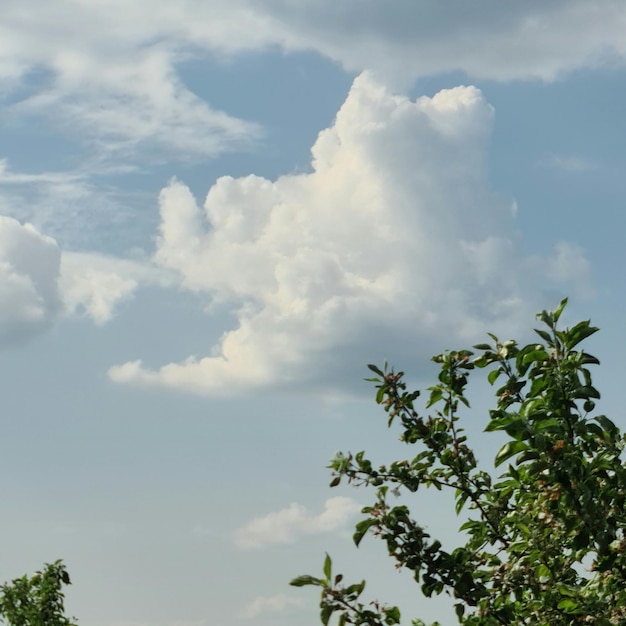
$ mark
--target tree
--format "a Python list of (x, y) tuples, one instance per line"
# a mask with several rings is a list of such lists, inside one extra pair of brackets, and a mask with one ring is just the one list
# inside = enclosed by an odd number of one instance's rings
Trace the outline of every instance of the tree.
[(71, 584), (69, 575), (63, 562), (58, 560), (51, 564), (45, 564), (42, 570), (37, 572), (30, 578), (26, 575), (0, 586), (0, 622), (12, 626), (77, 626), (75, 618), (70, 619), (64, 616), (64, 595), (61, 590), (63, 585)]
[[(593, 385), (589, 367), (600, 362), (580, 348), (581, 342), (598, 330), (585, 320), (563, 331), (557, 325), (567, 300), (563, 300), (556, 310), (537, 315), (544, 327), (535, 331), (541, 341), (521, 347), (514, 341), (501, 342), (495, 335), (472, 350), (448, 351), (433, 358), (440, 368), (437, 384), (429, 388), (423, 416), (415, 407), (421, 392), (407, 390), (403, 372), (372, 366), (377, 402), (387, 411), (389, 426), (399, 422), (402, 441), (417, 449), (409, 459), (377, 467), (361, 453), (339, 453), (329, 466), (333, 473), (332, 487), (345, 480), (351, 485), (375, 487), (375, 502), (361, 511), (366, 516), (355, 525), (354, 541), (357, 546), (368, 532), (383, 540), (398, 566), (409, 569), (426, 597), (447, 592), (454, 600), (458, 623), (485, 626), (505, 625), (626, 624), (626, 470), (620, 457), (625, 440), (616, 425), (604, 415), (594, 414), (595, 400), (601, 396)], [(326, 555), (323, 577), (299, 576), (290, 584), (321, 586), (321, 622), (326, 625), (335, 613), (340, 624), (390, 625), (401, 623), (398, 607), (360, 601), (366, 581), (345, 586), (340, 575), (332, 577), (331, 558)], [(507, 467), (498, 477), (480, 468), (461, 425), (462, 412), (470, 406), (465, 393), (470, 377), (478, 371), (485, 373), (490, 384), (496, 386), (496, 408), (490, 411), (485, 431), (502, 433), (507, 441), (495, 456), (495, 468)], [(465, 510), (460, 529), (465, 544), (448, 552), (413, 519), (408, 505), (393, 502), (393, 496), (432, 487), (451, 496), (457, 515)], [(419, 618), (411, 624), (425, 626)]]

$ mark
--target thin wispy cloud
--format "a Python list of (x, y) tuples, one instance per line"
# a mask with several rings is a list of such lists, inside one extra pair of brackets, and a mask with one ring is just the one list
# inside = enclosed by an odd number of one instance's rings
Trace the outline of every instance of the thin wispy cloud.
[(32, 223), (37, 229), (56, 239), (60, 245), (74, 249), (86, 250), (116, 247), (115, 253), (123, 254), (133, 247), (132, 242), (142, 239), (141, 229), (152, 225), (146, 215), (155, 204), (154, 196), (135, 191), (123, 191), (103, 182), (105, 177), (122, 176), (130, 173), (127, 167), (85, 162), (75, 169), (54, 171), (21, 171), (12, 167), (8, 159), (0, 159), (0, 214), (12, 217), (22, 222)]
[[(52, 14), (34, 7), (28, 12), (23, 3), (10, 3), (4, 8), (0, 50), (0, 72), (4, 68), (8, 79), (4, 89), (16, 91), (18, 96), (5, 105), (6, 114), (21, 119), (46, 119), (61, 131), (104, 157), (112, 159), (136, 159), (140, 153), (143, 160), (161, 160), (205, 158), (225, 151), (250, 147), (252, 141), (260, 136), (261, 128), (254, 123), (240, 120), (214, 108), (185, 87), (176, 70), (176, 64), (188, 57), (192, 45), (173, 23), (168, 25), (162, 11), (146, 3), (130, 2), (122, 8), (109, 3), (100, 5), (56, 0), (48, 5)], [(19, 88), (29, 80), (29, 72), (44, 68), (48, 78), (21, 95)], [(136, 26), (130, 28), (129, 13), (137, 16)], [(15, 73), (21, 73), (22, 82), (16, 84)], [(198, 16), (186, 14), (190, 21)]]

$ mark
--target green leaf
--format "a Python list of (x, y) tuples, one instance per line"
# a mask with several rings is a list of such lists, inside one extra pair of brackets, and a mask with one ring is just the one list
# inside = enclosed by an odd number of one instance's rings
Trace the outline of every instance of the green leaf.
[(322, 624), (327, 625), (334, 610), (333, 605), (323, 604), (321, 608), (320, 617)]
[(364, 536), (370, 528), (378, 523), (376, 519), (368, 518), (357, 523), (355, 527), (355, 532), (353, 535), (353, 540), (357, 548)]
[(503, 371), (500, 368), (490, 371), (487, 377), (488, 381), (492, 386)]
[(566, 332), (565, 337), (565, 344), (570, 350), (579, 343), (599, 330), (597, 327), (590, 326), (590, 321), (584, 321), (577, 324)]
[(394, 624), (399, 624), (401, 616), (399, 608), (396, 606), (392, 607), (384, 609), (385, 617), (385, 623), (390, 626)]
[(568, 614), (575, 614), (580, 612), (580, 607), (578, 603), (571, 598), (565, 598), (558, 602), (557, 607), (565, 613)]
[(365, 588), (366, 583), (365, 579), (359, 583), (353, 584), (347, 587), (345, 591), (347, 595), (354, 595), (355, 599), (359, 597)]
[(559, 319), (568, 302), (568, 298), (567, 297), (562, 300), (557, 308), (552, 312), (551, 317), (555, 324)]
[(497, 454), (494, 461), (495, 466), (498, 467), (502, 463), (513, 456), (521, 452), (528, 450), (528, 445), (523, 441), (510, 441), (503, 446)]
[(546, 341), (549, 346), (553, 346), (553, 339), (549, 333), (543, 330), (539, 329), (534, 329), (534, 332), (538, 334), (544, 341)]
[(615, 423), (604, 415), (599, 415), (594, 417), (594, 420), (598, 422), (603, 429), (607, 432), (613, 437), (620, 432)]
[(456, 514), (459, 515), (460, 512), (463, 508), (469, 496), (470, 495), (465, 492), (461, 491), (457, 496), (456, 500), (455, 509)]
[(517, 457), (516, 462), (519, 466), (526, 462), (530, 460), (536, 460), (540, 458), (540, 455), (538, 451), (531, 449), (527, 449), (529, 450), (524, 451)]
[(545, 432), (545, 431), (558, 433), (562, 431), (563, 427), (562, 420), (552, 417), (544, 417), (538, 418), (533, 421), (534, 427), (537, 432)]
[(590, 354), (583, 352), (582, 355), (582, 362), (585, 364), (591, 364), (600, 365), (600, 361), (594, 356)]
[(552, 316), (545, 310), (542, 311), (542, 312), (537, 315), (537, 318), (541, 320), (545, 325), (552, 329), (554, 328), (554, 322)]
[(383, 402), (387, 387), (385, 386), (387, 385), (381, 385), (378, 390), (376, 396), (376, 400), (377, 404), (381, 404)]
[(430, 397), (426, 405), (426, 408), (430, 408), (433, 405), (440, 401), (443, 396), (443, 389), (439, 386), (428, 388), (431, 392)]
[(327, 552), (325, 558), (324, 562), (323, 571), (326, 578), (326, 580), (330, 582), (332, 575), (332, 562), (330, 557), (328, 553)]
[(309, 585), (320, 586), (325, 586), (325, 581), (322, 580), (309, 575), (301, 575), (291, 580), (289, 584), (295, 587), (300, 587)]
[(575, 597), (577, 594), (577, 588), (573, 585), (562, 583), (557, 583), (557, 589), (560, 595), (567, 597)]
[(522, 362), (525, 365), (535, 362), (539, 362), (547, 360), (549, 356), (548, 352), (543, 349), (535, 349), (523, 355)]
[(373, 372), (382, 377), (386, 376), (385, 375), (385, 374), (381, 369), (376, 366), (372, 364), (368, 364), (367, 367)]
[(536, 578), (539, 583), (544, 584), (551, 580), (552, 576), (551, 570), (543, 563), (536, 568), (535, 574)]
[(479, 350), (483, 350), (487, 351), (488, 350), (492, 350), (492, 346), (488, 344), (484, 343), (480, 343), (482, 344), (477, 344), (473, 346), (474, 349)]
[(579, 399), (587, 399), (591, 398), (598, 399), (600, 398), (600, 394), (597, 389), (592, 386), (582, 386), (577, 389), (574, 393), (573, 397)]

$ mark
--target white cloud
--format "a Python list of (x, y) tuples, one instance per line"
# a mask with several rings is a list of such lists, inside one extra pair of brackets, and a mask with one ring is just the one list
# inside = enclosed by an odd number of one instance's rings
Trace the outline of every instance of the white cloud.
[[(128, 173), (124, 165), (112, 166), (83, 162), (77, 169), (71, 170), (29, 172), (17, 171), (11, 166), (7, 158), (0, 159), (0, 213), (14, 218), (21, 222), (30, 222), (40, 231), (52, 236), (62, 248), (73, 247), (88, 249), (117, 246), (116, 252), (123, 253), (133, 246), (128, 244), (146, 231), (146, 222), (151, 219), (154, 202), (154, 196), (137, 192), (116, 190), (107, 185), (98, 185), (94, 179), (98, 176)], [(114, 228), (114, 237), (109, 235)]]
[(623, 64), (626, 54), (626, 44), (622, 35), (626, 22), (626, 8), (623, 3), (607, 0), (590, 3), (583, 0), (560, 0), (549, 3), (533, 0), (517, 3), (504, 3), (498, 0), (487, 0), (476, 6), (460, 2), (448, 3), (429, 0), (395, 0), (385, 3), (374, 0), (348, 0), (341, 2), (311, 0), (297, 3), (266, 2), (263, 7), (284, 29), (285, 47), (310, 47), (338, 61), (351, 70), (373, 69), (386, 78), (408, 79), (442, 72), (465, 71), (472, 77), (502, 80), (541, 78), (548, 81), (576, 68)]
[(23, 224), (11, 217), (0, 215), (0, 345), (19, 342), (49, 328), (61, 313), (72, 315), (83, 312), (99, 325), (111, 319), (117, 304), (131, 296), (139, 285), (171, 286), (175, 283), (172, 273), (155, 266), (149, 261), (138, 261), (108, 257), (91, 253), (62, 252), (54, 238), (42, 234), (30, 223)]
[(240, 615), (245, 619), (252, 619), (266, 613), (279, 613), (290, 607), (295, 607), (302, 606), (303, 602), (301, 599), (290, 597), (284, 594), (278, 594), (271, 596), (261, 596), (257, 597), (246, 606)]
[[(237, 314), (237, 326), (226, 332), (208, 357), (167, 364), (155, 371), (145, 369), (139, 360), (112, 367), (109, 374), (113, 381), (167, 387), (196, 393), (229, 394), (274, 385), (341, 387), (356, 365), (393, 355), (394, 359), (414, 358), (416, 347), (424, 354), (455, 343), (475, 340), (488, 330), (512, 332), (531, 319), (544, 284), (541, 260), (522, 257), (513, 226), (513, 203), (490, 192), (486, 177), (485, 156), (494, 112), (475, 87), (460, 87), (412, 102), (407, 97), (392, 95), (365, 73), (356, 80), (332, 127), (322, 131), (313, 148), (313, 173), (284, 176), (273, 182), (256, 176), (219, 179), (208, 192), (203, 214), (189, 190), (176, 180), (161, 192), (161, 230), (155, 261), (179, 273), (182, 286), (230, 304)], [(550, 270), (548, 278), (562, 283), (563, 274)]]
[[(148, 112), (174, 104), (195, 106), (174, 75), (176, 63), (206, 50), (214, 54), (231, 54), (279, 44), (287, 49), (314, 49), (359, 72), (367, 68), (407, 73), (413, 76), (463, 69), (475, 76), (502, 79), (537, 77), (548, 79), (571, 68), (622, 61), (626, 48), (622, 35), (626, 10), (621, 2), (598, 0), (591, 4), (582, 0), (560, 0), (549, 4), (535, 0), (512, 5), (490, 0), (471, 8), (423, 0), (392, 0), (383, 5), (375, 0), (314, 0), (288, 3), (271, 0), (215, 0), (209, 4), (198, 0), (184, 0), (173, 5), (155, 4), (146, 0), (122, 0), (100, 3), (71, 0), (50, 0), (43, 11), (36, 0), (8, 0), (4, 4), (0, 60), (0, 75), (8, 86), (15, 85), (16, 79), (36, 67), (46, 68), (55, 75), (50, 89), (38, 100), (49, 103), (57, 102), (78, 87), (104, 97), (102, 109), (124, 97), (129, 105), (150, 101)], [(149, 126), (151, 115), (135, 115), (132, 119)], [(116, 117), (114, 127), (122, 121)]]
[(5, 109), (5, 116), (42, 116), (53, 119), (62, 129), (91, 144), (103, 156), (127, 157), (141, 148), (143, 157), (194, 158), (248, 146), (260, 133), (259, 127), (214, 109), (185, 86), (176, 71), (176, 64), (192, 55), (194, 44), (188, 31), (198, 17), (193, 3), (183, 3), (180, 8), (171, 9), (143, 1), (95, 3), (76, 0), (51, 0), (44, 10), (36, 0), (10, 1), (3, 5), (3, 19), (0, 28), (0, 89), (17, 95)]
[(61, 303), (58, 290), (58, 283), (61, 253), (54, 240), (41, 234), (30, 223), (22, 224), (11, 218), (0, 215), (0, 344), (18, 342), (46, 329), (55, 319), (61, 308)]
[(174, 285), (174, 280), (170, 272), (154, 266), (148, 261), (136, 261), (89, 253), (64, 252), (61, 267), (60, 284), (66, 312), (70, 314), (85, 313), (97, 324), (103, 324), (110, 320), (119, 304), (131, 297), (139, 286), (154, 285), (164, 287)]
[(98, 2), (79, 0), (48, 0), (44, 9), (39, 0), (5, 0), (0, 28), (0, 93), (13, 95), (3, 114), (48, 116), (81, 139), (89, 139), (102, 155), (127, 155), (141, 148), (143, 158), (159, 156), (186, 158), (201, 157), (248, 145), (261, 132), (258, 126), (217, 111), (182, 83), (179, 64), (192, 58), (220, 57), (279, 45), (286, 50), (313, 50), (343, 64), (350, 71), (374, 70), (389, 81), (458, 70), (469, 72), (469, 76), (506, 80), (524, 78), (550, 79), (575, 68), (622, 63), (626, 54), (626, 5), (614, 0), (561, 0), (549, 3), (534, 0), (514, 4), (488, 0), (470, 9), (459, 3), (435, 3), (430, 0), (366, 0), (279, 2), (275, 0), (182, 0), (174, 4), (137, 0)]
[(286, 508), (255, 519), (236, 531), (235, 536), (235, 542), (238, 547), (243, 549), (258, 548), (273, 544), (293, 543), (298, 537), (305, 535), (332, 532), (342, 528), (349, 519), (361, 509), (360, 505), (350, 498), (342, 497), (333, 497), (326, 501), (324, 510), (316, 515), (310, 514), (304, 506), (294, 503)]
[[(622, 35), (626, 18), (626, 5), (608, 0), (541, 3), (536, 1), (507, 5), (490, 0), (469, 11), (424, 0), (393, 0), (383, 4), (375, 0), (277, 2), (273, 0), (182, 0), (174, 4), (137, 0), (99, 2), (80, 0), (48, 0), (44, 9), (39, 0), (5, 0), (0, 23), (0, 108), (4, 125), (15, 128), (25, 125), (46, 129), (49, 121), (62, 134), (64, 157), (82, 161), (76, 172), (16, 173), (0, 166), (0, 212), (34, 224), (40, 230), (54, 236), (61, 246), (105, 249), (101, 242), (113, 221), (124, 234), (105, 243), (122, 246), (146, 245), (137, 231), (148, 226), (147, 199), (113, 191), (97, 179), (97, 175), (141, 169), (153, 161), (197, 160), (232, 150), (249, 149), (264, 132), (258, 124), (233, 117), (211, 105), (213, 85), (206, 85), (206, 96), (200, 97), (184, 82), (185, 62), (199, 59), (212, 63), (236, 55), (278, 46), (287, 51), (313, 50), (342, 64), (349, 71), (373, 70), (389, 84), (439, 72), (464, 69), (472, 76), (501, 79), (536, 78), (550, 79), (574, 68), (623, 62), (626, 44)], [(561, 161), (560, 167), (581, 168), (572, 159)], [(77, 150), (72, 141), (86, 145), (88, 150)]]

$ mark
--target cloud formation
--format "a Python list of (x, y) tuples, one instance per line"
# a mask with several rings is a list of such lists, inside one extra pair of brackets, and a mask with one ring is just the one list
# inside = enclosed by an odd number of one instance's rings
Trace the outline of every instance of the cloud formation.
[(91, 253), (64, 252), (61, 266), (60, 283), (66, 314), (85, 314), (99, 325), (106, 323), (112, 318), (118, 305), (132, 296), (138, 287), (148, 285), (166, 287), (174, 285), (175, 281), (172, 273), (155, 266), (148, 261), (135, 261)]
[[(264, 132), (253, 119), (244, 120), (214, 108), (210, 81), (199, 95), (186, 81), (188, 62), (227, 62), (248, 52), (279, 48), (287, 52), (314, 51), (342, 65), (349, 73), (371, 70), (388, 84), (404, 84), (422, 76), (453, 71), (467, 72), (470, 77), (504, 80), (525, 78), (550, 80), (577, 68), (623, 64), (626, 53), (624, 36), (626, 5), (614, 0), (563, 0), (547, 3), (536, 0), (510, 5), (488, 0), (468, 12), (462, 3), (434, 3), (430, 0), (367, 0), (280, 2), (273, 0), (182, 0), (173, 5), (142, 0), (87, 2), (80, 0), (48, 0), (43, 10), (39, 0), (4, 0), (0, 28), (0, 110), (6, 128), (39, 128), (45, 137), (65, 145), (69, 161), (79, 162), (75, 171), (16, 174), (0, 170), (0, 182), (13, 186), (10, 194), (0, 197), (0, 212), (35, 224), (37, 228), (55, 237), (60, 244), (105, 249), (102, 238), (121, 255), (132, 246), (147, 245), (136, 230), (148, 222), (127, 217), (147, 212), (148, 200), (120, 191), (112, 192), (105, 177), (117, 167), (117, 173), (141, 170), (156, 162), (197, 161), (229, 151), (251, 149)], [(116, 237), (106, 237), (112, 214), (119, 228)], [(565, 167), (578, 167), (573, 161), (561, 163)]]
[(198, 16), (192, 3), (183, 3), (177, 9), (156, 6), (142, 0), (132, 0), (128, 2), (88, 3), (71, 0), (51, 0), (43, 11), (37, 0), (9, 1), (3, 7), (3, 19), (0, 28), (0, 92), (14, 94), (4, 114), (24, 119), (35, 116), (53, 120), (64, 132), (86, 142), (99, 153), (100, 158), (127, 158), (141, 148), (143, 158), (164, 155), (186, 159), (211, 155), (250, 145), (250, 140), (259, 136), (260, 129), (256, 124), (237, 119), (213, 108), (184, 85), (176, 70), (176, 65), (193, 56), (194, 43), (189, 32)]
[(581, 0), (559, 0), (549, 3), (533, 0), (521, 3), (505, 3), (489, 0), (472, 7), (462, 2), (438, 3), (431, 0), (394, 0), (385, 4), (372, 0), (348, 0), (339, 4), (331, 0), (288, 3), (267, 0), (259, 12), (266, 11), (283, 28), (286, 48), (311, 48), (339, 62), (352, 71), (375, 70), (379, 76), (407, 80), (443, 72), (464, 71), (472, 78), (503, 80), (532, 79), (552, 80), (576, 68), (623, 64), (626, 56), (626, 44), (622, 35), (626, 20), (626, 6), (614, 0), (602, 0), (592, 3)]
[[(141, 194), (113, 189), (109, 186), (101, 187), (93, 180), (98, 175), (107, 175), (127, 173), (128, 168), (122, 165), (105, 167), (83, 162), (79, 168), (73, 170), (41, 171), (37, 172), (15, 170), (5, 157), (0, 162), (0, 213), (10, 216), (21, 222), (30, 222), (39, 230), (54, 238), (61, 247), (65, 248), (69, 245), (80, 249), (118, 245), (116, 252), (124, 252), (132, 246), (123, 244), (135, 235), (143, 221), (141, 216), (142, 202)], [(110, 236), (111, 227), (116, 227), (115, 237)], [(153, 205), (152, 197), (149, 206)]]
[(175, 284), (172, 273), (153, 265), (148, 261), (134, 261), (87, 253), (62, 252), (54, 238), (42, 234), (30, 223), (23, 224), (11, 217), (0, 215), (0, 346), (20, 342), (49, 328), (61, 314), (68, 315), (85, 314), (98, 324), (109, 322), (118, 303), (130, 297), (139, 286), (154, 285), (165, 287)]
[(374, 0), (278, 2), (274, 0), (212, 0), (182, 0), (173, 5), (142, 0), (122, 0), (96, 3), (77, 0), (49, 0), (43, 10), (38, 0), (5, 0), (0, 28), (0, 96), (10, 94), (4, 115), (39, 116), (52, 119), (66, 131), (80, 130), (80, 140), (88, 140), (104, 157), (126, 155), (140, 148), (145, 159), (163, 154), (184, 159), (204, 157), (247, 145), (260, 134), (259, 126), (216, 110), (185, 85), (179, 69), (188, 59), (226, 57), (278, 45), (287, 51), (314, 50), (356, 73), (369, 69), (390, 80), (409, 80), (442, 72), (463, 71), (472, 77), (504, 80), (537, 78), (550, 80), (572, 69), (624, 63), (626, 6), (614, 0), (563, 0), (547, 3), (536, 0), (513, 4), (489, 0), (469, 9), (462, 3), (435, 3), (430, 0), (393, 0), (384, 4)]
[[(273, 181), (255, 176), (219, 179), (209, 190), (202, 212), (188, 188), (176, 180), (161, 192), (161, 225), (155, 261), (165, 268), (178, 272), (182, 286), (230, 306), (237, 316), (237, 326), (226, 333), (210, 355), (165, 365), (156, 371), (145, 369), (139, 360), (112, 367), (110, 377), (117, 382), (163, 386), (196, 393), (227, 394), (274, 385), (341, 386), (356, 364), (393, 355), (394, 359), (412, 358), (416, 348), (428, 355), (445, 345), (474, 340), (486, 331), (505, 327), (507, 333), (524, 324), (540, 304), (542, 286), (574, 282), (585, 262), (578, 248), (559, 247), (554, 260), (524, 258), (513, 225), (513, 202), (491, 193), (486, 176), (486, 149), (493, 121), (493, 110), (475, 87), (459, 87), (413, 101), (391, 93), (366, 74), (357, 78), (332, 127), (321, 132), (312, 150), (312, 173), (287, 175)], [(544, 266), (552, 268), (546, 281)]]
[(235, 536), (235, 544), (240, 548), (244, 549), (259, 548), (274, 544), (294, 543), (301, 535), (326, 533), (335, 531), (344, 526), (349, 519), (361, 509), (360, 505), (350, 498), (340, 496), (327, 499), (323, 512), (316, 515), (310, 514), (304, 506), (294, 503), (286, 508), (255, 519), (236, 531)]
[(22, 224), (11, 218), (0, 215), (0, 345), (19, 342), (48, 328), (61, 310), (61, 302), (58, 289), (61, 253), (54, 240), (41, 234), (30, 223)]

